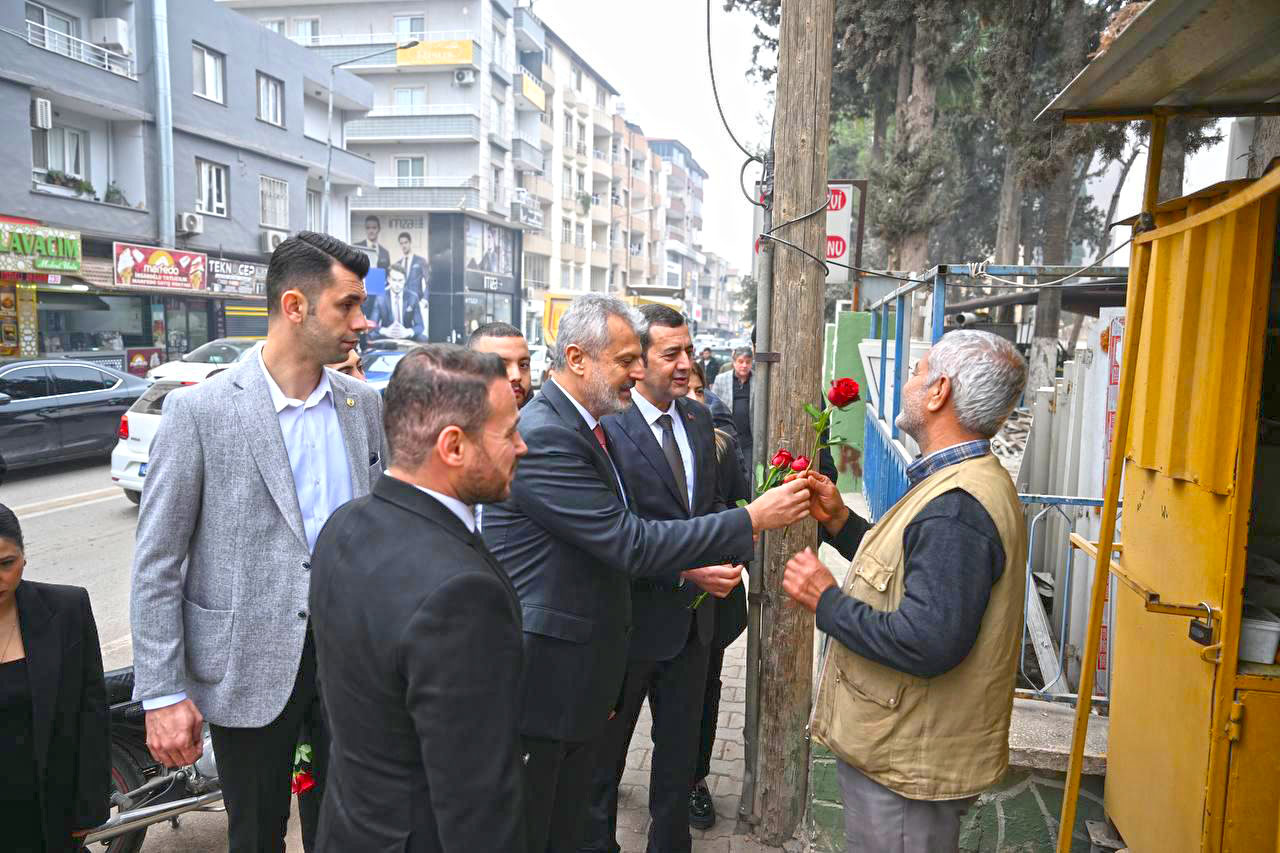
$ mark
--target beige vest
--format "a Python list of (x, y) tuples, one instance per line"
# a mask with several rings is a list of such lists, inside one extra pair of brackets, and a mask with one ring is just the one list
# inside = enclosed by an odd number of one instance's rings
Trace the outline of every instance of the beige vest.
[(913, 800), (950, 800), (976, 795), (1002, 778), (1008, 763), (1008, 739), (1025, 593), (1026, 525), (1015, 488), (999, 461), (991, 454), (944, 468), (914, 486), (865, 536), (852, 563), (843, 592), (885, 613), (897, 609), (902, 599), (904, 567), (903, 536), (906, 528), (930, 500), (952, 489), (961, 488), (978, 500), (990, 515), (1001, 538), (1006, 560), (1002, 575), (992, 589), (974, 647), (958, 666), (936, 678), (917, 678), (863, 658), (832, 639), (822, 667), (811, 726), (812, 735), (843, 759), (883, 786)]

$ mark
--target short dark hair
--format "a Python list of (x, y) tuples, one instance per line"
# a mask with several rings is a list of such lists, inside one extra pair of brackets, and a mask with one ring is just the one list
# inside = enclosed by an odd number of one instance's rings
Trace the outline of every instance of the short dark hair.
[(491, 322), (478, 327), (468, 336), (467, 345), (471, 349), (477, 341), (489, 337), (501, 338), (512, 337), (523, 337), (522, 333), (514, 325), (504, 322)]
[(371, 223), (375, 225), (380, 229), (381, 227), (380, 218), (375, 215), (367, 215), (365, 219), (365, 223), (366, 227)]
[(397, 240), (406, 239), (410, 240), (412, 243), (412, 236), (407, 231), (403, 231), (398, 234)]
[(498, 355), (479, 353), (455, 344), (432, 343), (410, 350), (398, 363), (384, 392), (384, 428), (393, 465), (414, 469), (422, 465), (432, 451), (440, 433), (449, 426), (457, 426), (469, 434), (474, 434), (490, 416), (489, 388), (494, 380), (506, 380), (506, 370)]
[(748, 346), (741, 346), (734, 349), (732, 353), (732, 358), (735, 360), (740, 357), (751, 357), (754, 361), (754, 352), (752, 348)]
[(651, 327), (656, 326), (671, 328), (677, 328), (687, 325), (687, 321), (683, 314), (665, 305), (654, 303), (642, 305), (638, 310), (646, 322), (640, 334), (642, 353), (647, 353), (651, 341), (649, 331)]
[(271, 255), (266, 278), (268, 314), (273, 316), (279, 313), (281, 296), (289, 289), (298, 288), (314, 306), (317, 297), (329, 285), (332, 275), (332, 266), (336, 262), (362, 279), (368, 273), (370, 260), (367, 254), (330, 235), (307, 231), (303, 231), (283, 241)]
[(0, 539), (6, 539), (15, 543), (21, 551), (24, 547), (21, 527), (15, 513), (4, 504), (0, 504)]

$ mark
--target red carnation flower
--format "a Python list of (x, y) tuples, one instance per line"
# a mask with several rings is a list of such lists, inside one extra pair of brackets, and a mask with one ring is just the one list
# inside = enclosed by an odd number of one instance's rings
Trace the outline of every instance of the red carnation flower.
[(854, 380), (848, 377), (833, 380), (827, 394), (828, 401), (836, 408), (843, 408), (859, 400), (859, 384)]

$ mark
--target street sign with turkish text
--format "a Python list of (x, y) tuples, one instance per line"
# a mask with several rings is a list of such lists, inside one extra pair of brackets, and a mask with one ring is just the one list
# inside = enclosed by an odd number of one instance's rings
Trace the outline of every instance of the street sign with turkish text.
[(846, 267), (834, 265), (832, 261), (844, 264), (852, 263), (849, 244), (852, 225), (852, 202), (854, 186), (852, 182), (830, 182), (828, 186), (828, 202), (826, 216), (825, 260), (829, 262), (829, 270), (826, 281), (830, 283), (843, 283), (848, 281), (850, 272)]

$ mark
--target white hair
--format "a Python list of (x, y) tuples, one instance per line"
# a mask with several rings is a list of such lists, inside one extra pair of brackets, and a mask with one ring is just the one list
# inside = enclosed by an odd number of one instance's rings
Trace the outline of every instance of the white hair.
[(1021, 397), (1027, 380), (1027, 363), (1009, 340), (989, 332), (968, 329), (948, 331), (928, 352), (928, 387), (945, 375), (949, 380), (955, 413), (960, 425), (987, 438), (995, 435)]
[(591, 358), (598, 358), (610, 342), (608, 323), (610, 317), (620, 317), (639, 337), (647, 326), (643, 316), (636, 310), (618, 298), (596, 293), (588, 293), (575, 298), (559, 321), (556, 338), (551, 355), (551, 370), (564, 370), (567, 366), (567, 347), (575, 345)]

